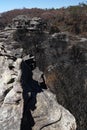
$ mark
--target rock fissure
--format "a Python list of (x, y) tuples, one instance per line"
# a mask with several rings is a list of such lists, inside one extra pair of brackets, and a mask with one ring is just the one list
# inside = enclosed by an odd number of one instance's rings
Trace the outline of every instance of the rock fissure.
[(57, 123), (61, 120), (62, 116), (62, 112), (60, 118), (56, 121), (55, 122), (51, 122), (41, 127), (40, 130), (41, 130), (46, 127), (50, 125), (56, 124)]
[[(50, 84), (53, 88), (55, 86), (54, 82), (55, 82), (57, 78), (59, 79), (55, 73), (53, 71), (57, 68), (62, 68), (64, 67), (60, 67), (63, 63), (64, 57), (61, 58), (61, 54), (64, 56), (65, 52), (63, 52), (67, 47), (65, 46), (69, 43), (66, 42), (66, 38), (65, 34), (62, 33), (51, 35), (48, 33), (44, 32), (44, 28), (42, 28), (43, 24), (40, 18), (33, 18), (28, 21), (30, 21), (35, 25), (31, 28), (30, 26), (27, 31), (24, 29), (24, 25), (17, 29), (16, 21), (8, 31), (8, 29), (3, 31), (4, 32), (0, 32), (0, 66), (0, 121), (0, 130), (43, 130), (76, 130), (76, 122), (75, 118), (69, 111), (59, 104), (56, 98), (55, 93), (54, 95), (51, 91)], [(20, 21), (21, 17), (26, 18), (22, 16), (20, 17), (16, 17), (18, 18), (13, 20), (15, 21), (16, 20)], [(55, 63), (60, 60), (61, 60), (61, 64)], [(4, 40), (3, 39), (3, 34), (4, 36), (6, 32), (6, 36)], [(66, 69), (68, 63), (64, 66)], [(15, 27), (16, 28), (12, 30), (12, 27)], [(66, 60), (67, 61), (69, 60), (69, 56)], [(62, 38), (64, 34), (64, 39), (62, 39)], [(60, 59), (56, 57), (59, 56), (60, 58)], [(56, 51), (58, 55), (56, 56)], [(58, 37), (62, 37), (58, 39)], [(58, 43), (60, 44), (56, 44), (56, 42)], [(38, 25), (39, 27), (36, 26)], [(49, 49), (49, 54), (48, 52)]]

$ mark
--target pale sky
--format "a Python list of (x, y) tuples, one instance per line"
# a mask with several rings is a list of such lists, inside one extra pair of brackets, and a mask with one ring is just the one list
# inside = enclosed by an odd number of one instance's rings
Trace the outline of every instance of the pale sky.
[(39, 8), (55, 8), (66, 7), (72, 5), (77, 5), (79, 3), (85, 2), (82, 0), (0, 0), (0, 12), (2, 12), (14, 9), (20, 9), (21, 7), (21, 9), (25, 7), (26, 8), (36, 8), (34, 7)]

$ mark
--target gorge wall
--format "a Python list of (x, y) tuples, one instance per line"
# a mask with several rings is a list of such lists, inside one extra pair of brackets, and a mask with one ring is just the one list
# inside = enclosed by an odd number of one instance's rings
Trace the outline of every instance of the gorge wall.
[[(76, 130), (76, 123), (77, 121), (77, 130), (86, 130), (87, 126), (86, 120), (87, 116), (87, 98), (86, 93), (87, 89), (86, 84), (86, 70), (87, 62), (86, 58), (87, 56), (86, 49), (87, 39), (72, 35), (64, 32), (58, 33), (49, 34), (49, 32), (46, 32), (44, 28), (40, 30), (36, 29), (36, 25), (40, 26), (35, 21), (32, 29), (29, 27), (28, 29), (25, 27), (13, 29), (11, 28), (6, 29), (0, 32), (0, 44), (1, 48), (0, 55), (1, 59), (0, 64), (1, 78), (0, 90), (1, 88), (0, 97), (0, 111), (2, 111), (0, 117), (1, 117), (0, 122), (1, 129), (6, 130), (7, 128), (13, 130), (19, 129), (32, 130)], [(75, 123), (75, 118), (77, 119)], [(29, 55), (28, 57), (25, 55)], [(60, 103), (61, 105), (57, 104)], [(57, 102), (56, 100), (57, 97)]]

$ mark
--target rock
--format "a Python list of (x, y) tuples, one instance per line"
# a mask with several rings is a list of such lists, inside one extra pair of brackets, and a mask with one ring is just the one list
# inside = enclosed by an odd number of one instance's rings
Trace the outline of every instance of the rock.
[(31, 55), (27, 55), (23, 57), (23, 60), (26, 61), (31, 59), (35, 59), (35, 57)]
[[(11, 57), (10, 52), (9, 54), (7, 49), (3, 46), (2, 45), (0, 48), (1, 49), (0, 64), (0, 75), (1, 73), (0, 78), (0, 130), (2, 129), (5, 130), (10, 129), (8, 130), (13, 130), (20, 129), (21, 121), (23, 110), (22, 92), (21, 88), (14, 89), (16, 84), (18, 88), (19, 86), (19, 78), (21, 78), (20, 74), (21, 70), (20, 67), (22, 60), (18, 59), (15, 62)], [(4, 54), (2, 48), (3, 47), (3, 49), (7, 51), (4, 51)], [(21, 93), (18, 93), (19, 92)]]
[(22, 86), (21, 88), (21, 83), (15, 82), (17, 83), (15, 83), (13, 88), (16, 93), (22, 93), (23, 91)]
[(34, 79), (32, 80), (38, 81), (36, 82), (40, 83), (44, 82), (43, 78), (43, 74), (44, 75), (42, 71), (41, 72), (37, 66), (32, 72), (33, 74), (32, 78)]
[(3, 103), (6, 104), (11, 104), (20, 103), (18, 102), (22, 99), (22, 95), (18, 93), (15, 91), (13, 90), (15, 89), (11, 89), (11, 91), (6, 95)]
[[(23, 49), (21, 48), (16, 48), (18, 49), (14, 49), (13, 48), (12, 55), (18, 58), (21, 58), (22, 57)], [(15, 44), (14, 47), (15, 48)], [(14, 43), (13, 42), (13, 44), (14, 44)]]
[(36, 17), (32, 18), (30, 18), (25, 15), (18, 15), (16, 18), (13, 18), (12, 22), (13, 21), (11, 25), (9, 26), (12, 28), (24, 29), (28, 29), (28, 31), (41, 31), (41, 33), (44, 28), (45, 21), (44, 23), (41, 18)]
[(6, 129), (11, 130), (21, 129), (20, 128), (21, 121), (22, 115), (22, 109), (23, 107), (21, 102), (19, 105), (12, 105), (8, 104), (10, 105), (6, 104), (8, 105), (2, 105), (4, 106), (0, 107), (0, 130), (4, 129), (2, 130), (8, 130)]
[[(25, 36), (29, 36), (28, 41), (29, 39), (29, 45), (27, 48), (31, 50), (27, 51), (28, 52), (32, 52), (33, 55), (28, 58), (29, 57), (26, 57), (22, 59), (23, 50), (24, 48), (20, 50), (20, 46), (17, 50), (11, 48), (14, 48), (15, 41), (13, 38), (13, 34), (15, 29), (13, 30), (9, 29), (2, 31), (0, 37), (0, 41), (4, 41), (0, 44), (0, 130), (31, 130), (42, 130), (40, 129), (47, 130), (76, 130), (76, 122), (74, 116), (67, 110), (58, 103), (54, 94), (47, 89), (45, 82), (45, 78), (44, 73), (39, 70), (44, 70), (45, 67), (45, 73), (47, 68), (51, 65), (50, 73), (55, 68), (59, 66), (52, 65), (60, 60), (56, 58), (56, 53), (58, 52), (57, 56), (63, 54), (65, 51), (67, 47), (67, 40), (64, 42), (63, 38), (67, 39), (64, 35), (62, 38), (62, 42), (60, 43), (61, 39), (61, 34), (48, 37), (48, 33), (45, 37), (44, 35), (46, 34), (41, 34), (40, 32), (43, 32), (42, 22), (41, 19), (37, 18), (32, 18), (30, 23), (32, 23), (28, 25), (28, 31)], [(15, 23), (14, 27), (16, 26), (17, 27), (20, 20), (22, 19), (22, 29), (24, 29), (25, 25), (25, 21), (31, 19), (24, 19), (27, 17), (17, 17), (19, 18), (13, 20), (17, 23)], [(38, 61), (39, 67), (36, 66), (36, 61), (34, 61), (34, 59)], [(20, 41), (15, 44), (20, 44)], [(32, 29), (32, 25), (33, 23), (34, 27)], [(3, 40), (3, 35), (5, 35), (4, 39)], [(38, 39), (38, 45), (36, 44)], [(19, 55), (20, 51), (22, 55)], [(43, 86), (43, 82), (45, 86), (44, 88)], [(39, 33), (38, 33), (37, 32), (39, 29)], [(32, 32), (32, 35), (29, 33)], [(19, 53), (18, 54), (18, 49), (19, 49)], [(56, 48), (60, 48), (59, 50)], [(32, 40), (33, 38), (34, 42)], [(53, 88), (55, 84), (51, 84), (54, 85)], [(39, 26), (38, 28), (36, 27)], [(59, 40), (58, 38), (59, 35)], [(23, 40), (22, 43), (24, 42)], [(49, 49), (49, 54), (48, 52)], [(41, 67), (39, 66), (42, 65)], [(49, 86), (49, 81), (48, 84)]]
[[(44, 129), (42, 130), (72, 130), (70, 129), (75, 130), (76, 128), (76, 124), (75, 119), (71, 113), (70, 115), (70, 112), (57, 103), (55, 96), (50, 92), (49, 91), (46, 91), (42, 92), (38, 94), (37, 93), (36, 101), (37, 99), (36, 108), (34, 111), (32, 111), (33, 118), (34, 116), (35, 124), (33, 128), (31, 129), (35, 130), (39, 129), (38, 130)], [(31, 104), (29, 105), (32, 105), (32, 101)]]
[(4, 83), (8, 83), (12, 78), (11, 71), (9, 70), (5, 70), (3, 74), (1, 75), (2, 77), (3, 82), (4, 80)]
[(17, 68), (15, 69), (20, 69), (22, 60), (23, 59), (19, 58), (14, 62), (13, 66)]

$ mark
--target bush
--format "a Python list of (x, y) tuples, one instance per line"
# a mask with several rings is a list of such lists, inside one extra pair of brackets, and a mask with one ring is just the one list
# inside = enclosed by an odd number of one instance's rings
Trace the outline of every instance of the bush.
[(25, 38), (26, 34), (28, 30), (25, 28), (18, 28), (14, 34), (13, 37), (15, 41), (23, 41)]
[(61, 30), (57, 27), (59, 26), (53, 25), (50, 27), (50, 29), (49, 33), (51, 34), (55, 33), (59, 33), (60, 31)]

